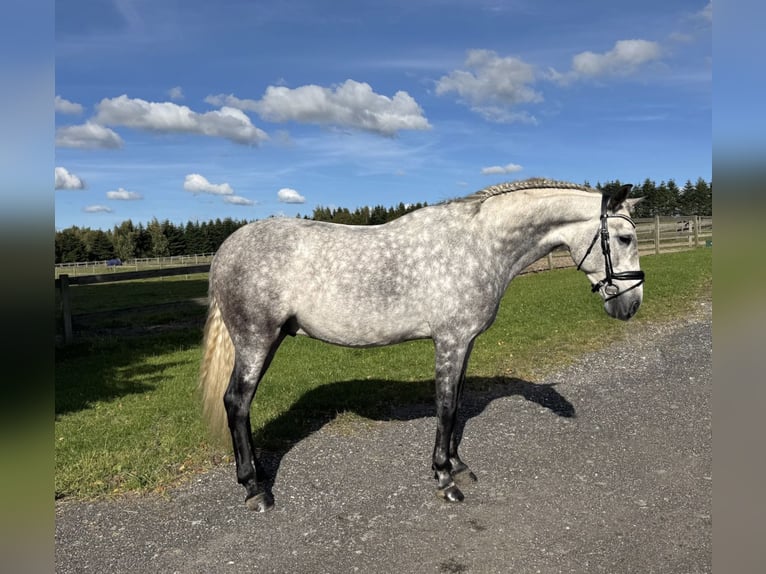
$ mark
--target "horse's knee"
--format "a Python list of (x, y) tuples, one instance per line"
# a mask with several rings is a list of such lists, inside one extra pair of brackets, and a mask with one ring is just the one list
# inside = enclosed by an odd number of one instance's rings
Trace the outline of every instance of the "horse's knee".
[(435, 449), (432, 459), (432, 467), (434, 470), (445, 471), (449, 471), (452, 469), (451, 462), (447, 453), (445, 452), (441, 452), (440, 449)]

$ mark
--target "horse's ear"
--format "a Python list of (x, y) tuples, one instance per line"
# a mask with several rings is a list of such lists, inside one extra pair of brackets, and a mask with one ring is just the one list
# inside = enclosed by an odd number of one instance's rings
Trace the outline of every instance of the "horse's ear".
[(613, 212), (620, 208), (620, 207), (625, 201), (629, 193), (632, 188), (632, 184), (625, 184), (617, 191), (612, 194), (610, 198), (607, 206), (608, 210)]

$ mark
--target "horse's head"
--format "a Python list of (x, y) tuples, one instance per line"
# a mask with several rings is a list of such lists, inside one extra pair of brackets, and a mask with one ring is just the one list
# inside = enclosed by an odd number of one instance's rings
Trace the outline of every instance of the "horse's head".
[(641, 199), (626, 199), (632, 185), (624, 185), (615, 193), (602, 196), (601, 210), (583, 229), (570, 249), (574, 261), (578, 263), (577, 270), (583, 270), (591, 282), (593, 292), (598, 292), (604, 301), (604, 308), (610, 316), (623, 320), (627, 320), (634, 316), (642, 302), (643, 292), (644, 272), (640, 270), (638, 249), (635, 226), (630, 217), (630, 210)]

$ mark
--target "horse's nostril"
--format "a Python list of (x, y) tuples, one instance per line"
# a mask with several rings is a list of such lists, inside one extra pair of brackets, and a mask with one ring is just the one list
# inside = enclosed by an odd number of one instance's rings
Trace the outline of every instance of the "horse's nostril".
[(631, 317), (636, 314), (640, 306), (640, 301), (634, 301), (630, 309), (630, 315)]

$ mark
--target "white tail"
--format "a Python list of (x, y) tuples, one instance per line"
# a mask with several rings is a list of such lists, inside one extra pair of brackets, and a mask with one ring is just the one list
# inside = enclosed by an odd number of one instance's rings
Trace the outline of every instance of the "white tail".
[(223, 441), (228, 439), (229, 434), (228, 430), (227, 417), (223, 401), (224, 394), (229, 383), (234, 364), (234, 347), (227, 328), (223, 321), (215, 296), (211, 294), (208, 314), (204, 331), (203, 348), (203, 355), (200, 370), (199, 387), (202, 393), (203, 409), (203, 415), (215, 439)]

